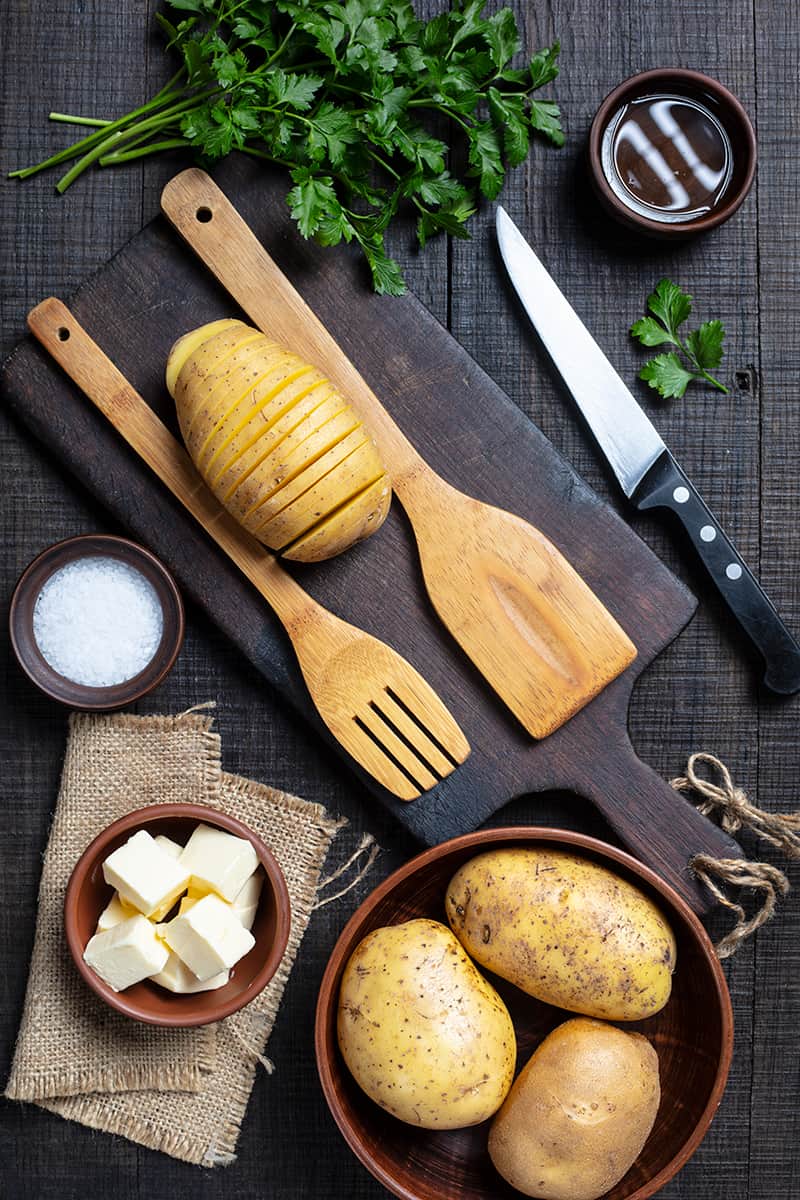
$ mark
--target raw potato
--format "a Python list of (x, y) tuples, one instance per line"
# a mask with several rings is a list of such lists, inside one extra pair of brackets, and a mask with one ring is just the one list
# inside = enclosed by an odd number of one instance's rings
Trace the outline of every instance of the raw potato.
[(540, 1000), (585, 1015), (623, 1021), (639, 1020), (657, 1013), (669, 1000), (677, 950), (673, 933), (658, 908), (639, 889), (598, 864), (575, 855), (543, 847), (539, 849), (511, 848), (488, 852), (468, 861), (451, 880), (445, 901), (449, 923), (469, 954), (480, 964)]
[(379, 1105), (405, 1122), (430, 1129), (452, 1129), (478, 1124), (496, 1112), (511, 1087), (516, 1056), (515, 1036), (509, 1014), (499, 996), (473, 965), (452, 933), (439, 922), (418, 918), (400, 925), (380, 928), (365, 937), (352, 954), (342, 977), (338, 1013), (338, 1040), (345, 1061), (361, 1088)]
[(266, 545), (292, 559), (311, 563), (334, 556), (379, 529), (391, 504), (391, 484), (371, 437), (350, 405), (319, 370), (238, 320), (221, 320), (187, 333), (172, 348), (166, 368), (167, 386), (176, 403), (181, 432), (190, 455), (206, 483), (232, 516)]
[(597, 1200), (622, 1179), (640, 1154), (654, 1124), (660, 1100), (658, 1058), (651, 1044), (640, 1034), (626, 1032), (597, 1021), (577, 1017), (558, 1027), (542, 1042), (519, 1075), (491, 1127), (487, 1149), (497, 1170), (515, 1189), (540, 1200)]

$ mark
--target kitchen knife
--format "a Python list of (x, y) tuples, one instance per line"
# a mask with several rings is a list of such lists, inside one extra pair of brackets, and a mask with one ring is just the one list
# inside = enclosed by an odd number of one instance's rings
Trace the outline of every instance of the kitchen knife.
[(655, 428), (504, 209), (498, 205), (496, 223), (499, 246), (508, 275), (538, 335), (589, 426), (626, 496), (640, 510), (664, 508), (675, 514), (687, 532), (701, 560), (731, 612), (765, 660), (764, 684), (774, 692), (788, 696), (800, 690), (800, 648), (759, 584), (689, 479), (674, 459)]

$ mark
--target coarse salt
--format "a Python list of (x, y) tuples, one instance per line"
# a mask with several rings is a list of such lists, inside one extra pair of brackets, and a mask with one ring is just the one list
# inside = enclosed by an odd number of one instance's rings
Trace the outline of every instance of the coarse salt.
[(162, 637), (163, 613), (155, 588), (141, 572), (126, 563), (112, 557), (88, 556), (64, 565), (48, 578), (37, 597), (33, 614), (33, 633), (40, 652), (54, 670), (77, 684), (92, 687), (105, 687), (119, 684), (137, 675), (154, 657)]

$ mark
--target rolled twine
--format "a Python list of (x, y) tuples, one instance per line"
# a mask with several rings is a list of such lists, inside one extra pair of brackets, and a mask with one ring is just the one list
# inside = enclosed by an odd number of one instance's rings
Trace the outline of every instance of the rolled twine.
[[(698, 853), (690, 861), (690, 867), (720, 904), (736, 915), (736, 924), (715, 946), (718, 957), (723, 959), (735, 953), (742, 943), (774, 916), (778, 897), (787, 895), (790, 887), (786, 874), (771, 864), (740, 859), (721, 859)], [(734, 834), (743, 828), (749, 829), (763, 840), (780, 849), (790, 858), (800, 859), (800, 813), (774, 813), (763, 810), (752, 804), (744, 791), (735, 786), (728, 768), (715, 755), (699, 752), (689, 758), (685, 775), (672, 780), (670, 785), (678, 791), (693, 792), (702, 799), (696, 806), (703, 815), (716, 814), (724, 831)], [(720, 884), (741, 888), (748, 888), (762, 895), (761, 905), (749, 919), (742, 905), (727, 895)], [(718, 781), (698, 774), (698, 764), (706, 765), (716, 776)]]

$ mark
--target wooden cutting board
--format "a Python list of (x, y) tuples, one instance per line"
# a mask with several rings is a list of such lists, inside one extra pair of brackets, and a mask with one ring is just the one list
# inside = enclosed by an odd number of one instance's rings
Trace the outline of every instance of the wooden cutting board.
[[(232, 157), (215, 176), (276, 260), (432, 466), (457, 488), (526, 517), (559, 547), (633, 639), (639, 654), (630, 668), (560, 730), (540, 742), (533, 741), (500, 702), (437, 620), (425, 595), (410, 527), (397, 503), (379, 534), (332, 562), (292, 570), (313, 595), (336, 612), (393, 645), (419, 669), (447, 703), (472, 744), (472, 755), (455, 773), (416, 802), (403, 805), (362, 774), (363, 781), (417, 837), (430, 844), (475, 828), (516, 794), (555, 788), (571, 789), (595, 802), (631, 850), (670, 879), (699, 910), (707, 904), (686, 868), (693, 851), (739, 855), (740, 849), (636, 757), (627, 737), (627, 708), (635, 678), (690, 620), (696, 601), (623, 521), (595, 496), (538, 430), (412, 295), (399, 299), (374, 296), (366, 286), (358, 256), (348, 250), (323, 251), (299, 238), (283, 201), (285, 181), (243, 158)], [(1, 376), (5, 402), (122, 524), (169, 565), (182, 586), (289, 702), (327, 738), (305, 690), (287, 638), (260, 598), (84, 397), (35, 344), (26, 340), (6, 362)], [(177, 426), (162, 375), (172, 341), (191, 327), (239, 312), (163, 218), (155, 219), (70, 300), (76, 317), (174, 431)]]

